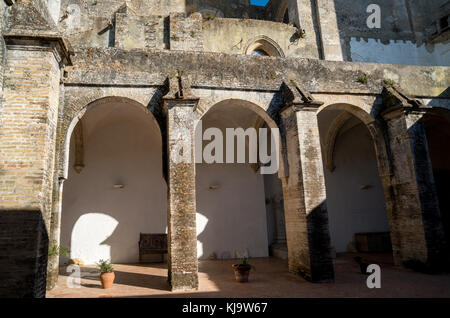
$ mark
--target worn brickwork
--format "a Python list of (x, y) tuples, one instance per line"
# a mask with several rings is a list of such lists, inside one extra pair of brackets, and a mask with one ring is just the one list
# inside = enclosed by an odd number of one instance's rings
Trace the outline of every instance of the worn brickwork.
[(0, 140), (1, 172), (0, 181), (2, 194), (0, 205), (3, 209), (43, 209), (45, 217), (48, 217), (51, 204), (51, 194), (53, 181), (54, 147), (57, 120), (59, 85), (59, 67), (52, 52), (8, 50), (8, 62), (6, 66), (1, 122)]
[(1, 253), (0, 264), (0, 297), (31, 297), (38, 298), (45, 297), (46, 287), (46, 279), (48, 243), (47, 231), (41, 211), (15, 210), (0, 210), (0, 249)]

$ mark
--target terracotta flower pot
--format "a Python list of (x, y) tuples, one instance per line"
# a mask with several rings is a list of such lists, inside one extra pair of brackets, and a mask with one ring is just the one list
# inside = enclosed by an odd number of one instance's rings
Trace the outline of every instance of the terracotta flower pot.
[(234, 270), (235, 272), (235, 278), (237, 282), (242, 282), (240, 283), (248, 282), (248, 278), (250, 270), (251, 270), (251, 265), (235, 264), (231, 266)]
[(101, 273), (100, 277), (102, 286), (103, 289), (107, 289), (112, 288), (115, 277), (114, 271), (109, 273)]

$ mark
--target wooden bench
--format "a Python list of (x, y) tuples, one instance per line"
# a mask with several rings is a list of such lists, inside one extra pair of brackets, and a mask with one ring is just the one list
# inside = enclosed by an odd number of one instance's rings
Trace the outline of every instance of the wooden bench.
[(142, 263), (143, 261), (143, 256), (149, 254), (153, 255), (158, 254), (162, 255), (162, 262), (164, 262), (164, 255), (168, 253), (167, 240), (167, 234), (154, 234), (140, 233), (139, 248), (139, 262)]
[(355, 233), (355, 237), (356, 247), (358, 252), (375, 253), (386, 253), (392, 251), (392, 247), (390, 237), (390, 232), (371, 232), (369, 233)]

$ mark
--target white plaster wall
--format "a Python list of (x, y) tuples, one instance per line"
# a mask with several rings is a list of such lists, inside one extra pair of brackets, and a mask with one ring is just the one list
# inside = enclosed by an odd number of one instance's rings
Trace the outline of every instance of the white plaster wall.
[[(110, 259), (115, 263), (132, 263), (138, 261), (138, 244), (140, 232), (151, 233), (166, 233), (166, 184), (162, 175), (161, 139), (159, 129), (149, 114), (144, 113), (142, 109), (135, 106), (120, 104), (108, 104), (92, 107), (83, 118), (85, 147), (85, 168), (79, 175), (73, 170), (74, 144), (72, 137), (70, 158), (69, 179), (64, 183), (61, 235), (61, 245), (71, 248), (71, 258), (80, 258), (87, 264), (92, 264), (101, 259)], [(114, 184), (124, 184), (124, 189), (113, 189)], [(68, 260), (61, 257), (63, 263)]]
[(437, 44), (427, 49), (426, 45), (417, 46), (417, 45), (410, 41), (398, 41), (390, 40), (388, 44), (384, 44), (379, 40), (375, 39), (361, 40), (358, 41), (356, 38), (351, 38), (350, 43), (350, 50), (351, 60), (354, 62), (371, 62), (389, 64), (418, 65), (429, 66), (450, 66), (450, 49), (448, 44)]
[[(207, 260), (212, 253), (216, 253), (218, 258), (234, 258), (245, 253), (250, 257), (268, 257), (268, 245), (264, 185), (264, 179), (262, 175), (256, 172), (247, 164), (196, 164), (196, 170), (197, 208), (198, 258)], [(218, 189), (210, 189), (211, 186)]]
[[(264, 176), (253, 170), (249, 164), (214, 164), (198, 163), (196, 167), (197, 214), (198, 258), (207, 260), (213, 252), (220, 258), (233, 258), (238, 257), (244, 253), (251, 257), (268, 257), (268, 238), (267, 215), (265, 201)], [(224, 139), (226, 135), (226, 128), (235, 128), (239, 127), (245, 129), (254, 125), (259, 117), (254, 111), (247, 108), (238, 99), (217, 105), (209, 110), (202, 118), (203, 131), (210, 127), (221, 129)], [(226, 149), (224, 141), (224, 159), (226, 156)], [(210, 141), (203, 141), (204, 148)]]
[[(383, 190), (379, 179), (374, 148), (370, 134), (366, 127), (361, 124), (351, 127), (356, 122), (352, 121), (350, 127), (343, 126), (343, 130), (348, 129), (339, 136), (336, 142), (334, 156), (336, 169), (331, 174), (325, 167), (325, 174), (331, 243), (337, 252), (346, 252), (348, 244), (354, 240), (354, 234), (362, 232), (389, 232), (389, 229), (385, 207)], [(370, 186), (365, 190), (361, 189), (362, 186)]]

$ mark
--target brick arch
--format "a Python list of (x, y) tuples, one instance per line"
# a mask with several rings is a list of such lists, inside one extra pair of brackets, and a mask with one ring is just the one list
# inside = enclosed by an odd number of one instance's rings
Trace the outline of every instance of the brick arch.
[(250, 54), (254, 51), (259, 49), (264, 51), (265, 52), (270, 56), (275, 57), (285, 57), (285, 55), (283, 51), (276, 41), (264, 35), (261, 35), (254, 38), (249, 41), (248, 42), (244, 51), (246, 55)]
[[(132, 107), (138, 107), (142, 109), (157, 126), (161, 129), (161, 125), (156, 119), (152, 112), (142, 103), (131, 98), (118, 96), (105, 96), (97, 99), (82, 97), (77, 100), (76, 103), (72, 104), (70, 108), (72, 111), (64, 117), (60, 128), (59, 149), (57, 153), (59, 154), (58, 167), (58, 177), (65, 180), (68, 178), (69, 158), (70, 140), (74, 129), (88, 109), (99, 105), (113, 103), (119, 103), (126, 104)], [(158, 136), (162, 139), (162, 133)]]
[[(132, 106), (141, 108), (145, 113), (149, 114), (158, 126), (161, 127), (153, 114), (145, 105), (145, 101), (119, 96), (110, 96), (98, 97), (93, 94), (85, 94), (69, 104), (65, 106), (64, 112), (59, 119), (59, 124), (56, 142), (56, 167), (52, 197), (54, 203), (52, 207), (51, 226), (49, 238), (50, 246), (59, 246), (60, 238), (60, 229), (62, 202), (63, 186), (64, 181), (68, 178), (70, 141), (73, 130), (79, 121), (90, 107), (97, 105), (115, 102), (121, 102)], [(49, 256), (47, 268), (47, 283), (50, 288), (54, 287), (58, 278), (59, 266), (59, 255)], [(160, 138), (163, 138), (161, 133)]]
[(375, 151), (377, 155), (377, 159), (380, 176), (385, 175), (390, 175), (389, 166), (387, 163), (388, 159), (386, 145), (383, 132), (380, 127), (375, 118), (371, 115), (372, 107), (363, 103), (361, 106), (345, 103), (336, 103), (334, 104), (326, 104), (320, 107), (317, 113), (317, 115), (326, 110), (340, 110), (344, 111), (342, 114), (335, 118), (331, 124), (324, 142), (326, 157), (325, 156), (326, 166), (331, 172), (334, 169), (333, 158), (334, 147), (338, 132), (347, 121), (353, 116), (359, 119), (368, 129), (372, 137), (374, 143)]
[(326, 168), (333, 167), (333, 152), (338, 130), (342, 127), (345, 122), (353, 116), (362, 121), (369, 131), (373, 141), (376, 157), (378, 172), (383, 189), (387, 216), (391, 233), (391, 240), (394, 259), (397, 264), (400, 257), (400, 252), (401, 246), (400, 237), (401, 228), (399, 228), (395, 218), (396, 213), (395, 204), (395, 194), (393, 190), (392, 183), (393, 173), (391, 165), (383, 127), (381, 127), (379, 123), (371, 114), (373, 109), (370, 105), (364, 104), (358, 105), (341, 103), (323, 105), (319, 110), (317, 114), (325, 110), (340, 110), (345, 111), (333, 121), (326, 138), (325, 145), (330, 148), (325, 148), (326, 156)]
[[(269, 114), (265, 108), (251, 101), (240, 99), (229, 98), (227, 99), (223, 99), (220, 101), (210, 105), (199, 114), (199, 118), (195, 124), (195, 129), (196, 131), (198, 126), (198, 121), (205, 117), (211, 111), (216, 108), (224, 106), (231, 103), (236, 104), (253, 112), (258, 116), (257, 120), (254, 124), (255, 128), (258, 129), (262, 127), (266, 123), (269, 128), (274, 129), (280, 129), (275, 121)], [(282, 145), (281, 136), (279, 136), (278, 140), (279, 150), (278, 155), (279, 165), (279, 169), (278, 176), (284, 176), (284, 163), (281, 146)]]

